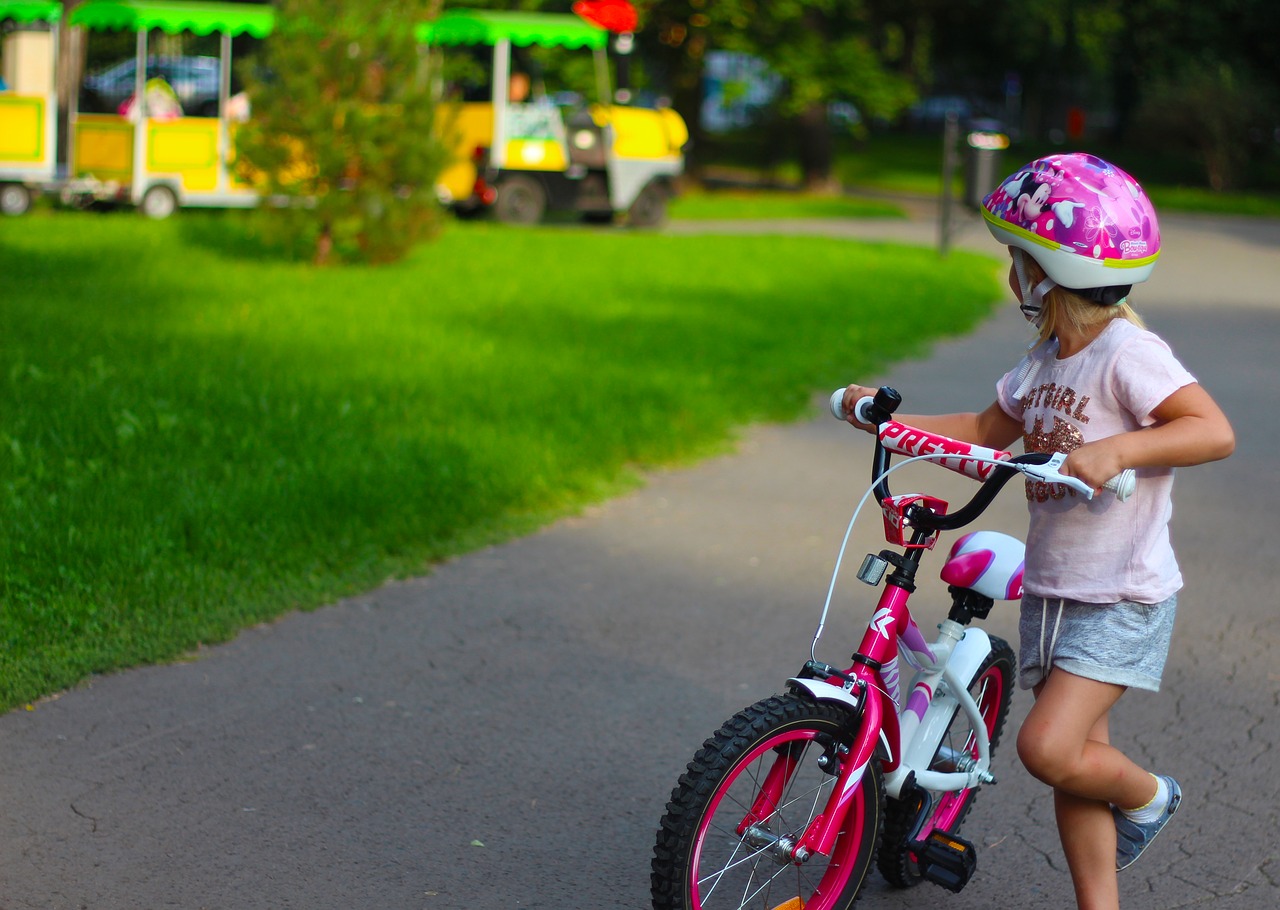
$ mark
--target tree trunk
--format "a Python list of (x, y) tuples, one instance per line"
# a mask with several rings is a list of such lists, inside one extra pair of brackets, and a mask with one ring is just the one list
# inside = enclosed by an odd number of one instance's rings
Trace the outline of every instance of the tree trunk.
[(686, 151), (685, 173), (691, 178), (697, 180), (701, 179), (702, 161), (702, 146), (705, 136), (702, 125), (701, 106), (702, 97), (701, 72), (700, 67), (693, 78), (680, 79), (672, 94), (672, 107), (685, 122), (690, 137)]
[(811, 192), (832, 193), (838, 192), (839, 184), (833, 176), (834, 153), (832, 132), (829, 124), (825, 102), (815, 102), (808, 107), (797, 120), (799, 145), (798, 152), (805, 188)]
[(317, 239), (313, 263), (318, 266), (323, 266), (328, 265), (331, 259), (333, 242), (330, 228), (327, 223), (323, 227)]

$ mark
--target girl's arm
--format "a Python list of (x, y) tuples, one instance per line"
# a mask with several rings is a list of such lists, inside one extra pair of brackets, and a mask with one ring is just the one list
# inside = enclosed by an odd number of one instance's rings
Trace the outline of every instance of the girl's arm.
[(1156, 421), (1152, 426), (1088, 443), (1070, 453), (1062, 468), (1063, 473), (1078, 477), (1096, 488), (1125, 468), (1189, 466), (1227, 458), (1235, 449), (1235, 436), (1228, 419), (1206, 391), (1199, 384), (1190, 384), (1179, 389), (1153, 409), (1152, 414)]
[[(1006, 449), (1022, 436), (1023, 428), (1020, 422), (1009, 416), (994, 402), (981, 413), (958, 413), (939, 415), (894, 415), (894, 420), (907, 425), (962, 441), (997, 449)], [(876, 428), (855, 419), (853, 415), (854, 406), (861, 397), (873, 397), (877, 389), (854, 384), (847, 387), (843, 401), (843, 406), (849, 423), (863, 430), (874, 433)]]

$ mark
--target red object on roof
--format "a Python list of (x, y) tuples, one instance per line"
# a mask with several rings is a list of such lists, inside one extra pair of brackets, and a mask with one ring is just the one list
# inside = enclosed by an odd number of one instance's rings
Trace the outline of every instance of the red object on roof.
[(587, 21), (600, 26), (612, 32), (623, 33), (635, 31), (638, 21), (638, 15), (634, 6), (627, 0), (578, 0), (572, 4), (572, 11)]

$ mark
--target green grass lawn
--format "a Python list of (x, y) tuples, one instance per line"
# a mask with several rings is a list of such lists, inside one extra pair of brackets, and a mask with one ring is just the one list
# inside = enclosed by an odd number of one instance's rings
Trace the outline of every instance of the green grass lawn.
[(13, 707), (110, 669), (173, 658), (294, 608), (315, 607), (395, 576), (424, 571), (432, 561), (519, 533), (636, 484), (642, 468), (723, 452), (740, 424), (793, 419), (810, 408), (814, 393), (875, 374), (890, 357), (921, 352), (931, 337), (969, 329), (1000, 295), (997, 263), (957, 251), (942, 261), (930, 250), (794, 237), (678, 237), (614, 230), (514, 229), (460, 223), (395, 267), (320, 270), (255, 253), (238, 216), (187, 212), (159, 224), (133, 215), (59, 211), (0, 221), (0, 601), (0, 708)]

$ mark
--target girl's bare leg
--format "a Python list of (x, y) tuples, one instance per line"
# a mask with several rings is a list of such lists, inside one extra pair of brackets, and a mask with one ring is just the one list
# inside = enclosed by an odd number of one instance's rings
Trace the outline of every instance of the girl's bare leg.
[(1072, 876), (1079, 910), (1116, 910), (1119, 906), (1115, 867), (1116, 835), (1110, 805), (1133, 807), (1149, 802), (1157, 787), (1151, 775), (1109, 744), (1108, 712), (1126, 688), (1079, 677), (1057, 668), (1035, 689), (1036, 701), (1018, 736), (1018, 752), (1024, 764), (1033, 775), (1054, 788), (1055, 812), (1063, 848)]
[[(1119, 910), (1118, 880), (1115, 868), (1116, 846), (1116, 831), (1109, 802), (1075, 795), (1063, 790), (1054, 789), (1055, 814), (1061, 842), (1072, 878), (1078, 909), (1083, 910)], [(1108, 717), (1104, 715), (1090, 732), (1089, 741), (1109, 745)]]

